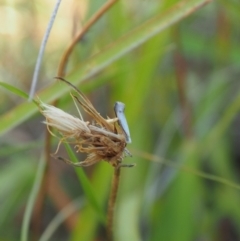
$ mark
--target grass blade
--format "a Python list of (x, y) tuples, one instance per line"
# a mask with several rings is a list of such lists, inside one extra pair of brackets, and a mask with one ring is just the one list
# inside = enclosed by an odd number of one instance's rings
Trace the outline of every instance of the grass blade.
[[(4, 82), (0, 82), (0, 86), (4, 87), (7, 90), (11, 92), (16, 95), (25, 99), (28, 99), (29, 95), (28, 97), (28, 94), (17, 88)], [(35, 100), (31, 100), (36, 104), (38, 103)]]
[(40, 241), (45, 241), (50, 240), (51, 237), (56, 230), (63, 222), (65, 220), (72, 214), (78, 210), (81, 206), (82, 203), (80, 199), (78, 198), (72, 202), (68, 205), (55, 216), (46, 229), (41, 236), (39, 240)]
[[(106, 223), (106, 219), (94, 194), (94, 191), (91, 184), (88, 179), (82, 168), (81, 167), (79, 168), (75, 168), (75, 170), (79, 179), (87, 199), (98, 215), (101, 222), (104, 224)], [(64, 144), (69, 156), (71, 161), (75, 162), (79, 162), (75, 154), (72, 150), (70, 146), (66, 143)]]
[(23, 98), (28, 99), (28, 94), (27, 94), (19, 89), (15, 87), (4, 82), (0, 82), (0, 86), (4, 87), (5, 89), (15, 94), (16, 95), (17, 95)]
[(21, 241), (27, 241), (28, 239), (28, 232), (29, 230), (31, 217), (36, 199), (38, 192), (40, 188), (41, 183), (46, 163), (44, 158), (42, 156), (41, 158), (38, 165), (38, 166), (35, 180), (27, 203), (26, 208), (24, 215), (23, 220), (21, 231)]

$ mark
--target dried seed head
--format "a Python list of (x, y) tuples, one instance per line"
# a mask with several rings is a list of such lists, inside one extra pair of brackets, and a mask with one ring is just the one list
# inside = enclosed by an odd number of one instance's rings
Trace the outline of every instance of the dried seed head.
[[(122, 161), (126, 154), (130, 155), (126, 148), (127, 143), (126, 134), (122, 128), (122, 127), (117, 124), (119, 120), (118, 118), (108, 119), (103, 118), (95, 109), (87, 98), (75, 87), (73, 88), (78, 92), (80, 99), (74, 95), (73, 97), (93, 119), (94, 124), (90, 125), (90, 124), (65, 112), (60, 109), (50, 105), (45, 104), (39, 100), (38, 102), (41, 113), (45, 116), (46, 120), (44, 123), (49, 127), (55, 128), (62, 136), (59, 142), (70, 142), (75, 144), (76, 151), (86, 153), (87, 157), (84, 161), (77, 163), (73, 163), (60, 157), (57, 159), (63, 160), (67, 163), (76, 166), (88, 166), (100, 161), (104, 160), (108, 162), (113, 166), (120, 166)], [(63, 81), (71, 85), (68, 81), (64, 80)]]

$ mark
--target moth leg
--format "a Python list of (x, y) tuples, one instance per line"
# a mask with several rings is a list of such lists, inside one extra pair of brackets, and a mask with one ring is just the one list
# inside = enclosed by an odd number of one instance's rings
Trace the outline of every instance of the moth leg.
[(100, 160), (97, 159), (89, 160), (85, 159), (87, 160), (81, 162), (77, 162), (75, 163), (65, 158), (58, 156), (50, 155), (56, 159), (60, 160), (66, 163), (67, 164), (77, 167), (85, 166), (89, 166), (94, 164)]
[(119, 168), (126, 167), (129, 168), (134, 167), (137, 165), (134, 163), (132, 164), (119, 164), (117, 167)]
[(128, 149), (126, 147), (124, 150), (125, 155), (128, 156), (132, 157), (132, 155)]

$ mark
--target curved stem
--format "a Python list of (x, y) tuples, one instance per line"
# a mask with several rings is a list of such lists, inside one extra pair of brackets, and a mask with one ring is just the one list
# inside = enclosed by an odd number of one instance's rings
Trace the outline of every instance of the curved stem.
[(61, 59), (58, 70), (58, 76), (61, 77), (65, 76), (65, 71), (66, 67), (69, 57), (73, 50), (75, 46), (84, 35), (97, 20), (104, 15), (104, 14), (113, 4), (117, 2), (117, 0), (110, 0), (104, 4), (90, 19), (83, 28), (79, 34), (75, 37), (66, 50)]
[(49, 133), (46, 128), (45, 145), (44, 156), (46, 164), (43, 172), (43, 176), (38, 195), (35, 206), (34, 210), (33, 221), (34, 239), (35, 241), (39, 237), (41, 228), (42, 220), (42, 216), (44, 203), (45, 197), (47, 191), (48, 181), (48, 176), (50, 159), (49, 155), (50, 151), (50, 147), (51, 137)]
[(120, 177), (121, 167), (115, 167), (114, 171), (114, 175), (113, 177), (111, 191), (108, 205), (107, 222), (107, 231), (108, 241), (113, 241), (113, 228), (114, 210), (115, 206), (117, 197), (117, 193), (118, 193)]

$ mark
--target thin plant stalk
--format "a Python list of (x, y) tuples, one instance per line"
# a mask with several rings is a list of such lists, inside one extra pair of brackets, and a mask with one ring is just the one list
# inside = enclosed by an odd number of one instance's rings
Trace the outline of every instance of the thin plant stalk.
[(54, 9), (50, 18), (49, 25), (48, 23), (47, 29), (43, 38), (40, 48), (36, 63), (34, 72), (31, 87), (29, 97), (29, 101), (31, 101), (32, 100), (35, 93), (38, 77), (40, 70), (42, 60), (46, 45), (52, 28), (57, 12), (61, 2), (61, 0), (57, 0)]
[(50, 142), (50, 136), (48, 132), (49, 131), (46, 131), (45, 148), (44, 153), (45, 151), (45, 157), (46, 163), (45, 167), (43, 171), (43, 176), (42, 181), (37, 198), (34, 210), (33, 219), (33, 227), (35, 238), (37, 238), (38, 237), (40, 233), (42, 216), (43, 210), (43, 203), (45, 198), (45, 194), (47, 189), (48, 178), (46, 178), (48, 175), (49, 167), (50, 166), (46, 164), (50, 162), (48, 152), (49, 154)]
[(108, 241), (113, 241), (113, 232), (114, 216), (114, 212), (117, 198), (117, 194), (118, 192), (120, 179), (121, 167), (116, 167), (114, 168), (114, 172), (111, 189), (108, 206), (107, 221), (107, 233)]
[(73, 50), (75, 46), (81, 39), (84, 35), (93, 25), (95, 23), (114, 5), (118, 0), (109, 0), (93, 15), (85, 25), (83, 28), (76, 36), (72, 41), (62, 56), (59, 66), (58, 71), (58, 76), (60, 77), (64, 77), (65, 75), (65, 71), (66, 67), (69, 57)]
[(178, 169), (187, 173), (191, 173), (192, 174), (200, 177), (209, 180), (226, 185), (235, 189), (240, 190), (240, 185), (232, 181), (222, 177), (212, 174), (207, 173), (193, 168), (191, 168), (182, 164), (177, 164), (176, 162), (169, 160), (166, 159), (153, 154), (149, 153), (145, 151), (134, 149), (136, 150), (131, 149), (131, 151), (135, 157), (136, 156), (142, 158), (146, 160), (151, 161), (158, 163), (160, 163), (172, 168)]
[(174, 62), (175, 66), (176, 78), (177, 87), (179, 98), (179, 103), (181, 108), (182, 122), (182, 126), (184, 134), (188, 139), (192, 137), (193, 136), (192, 125), (192, 115), (189, 101), (188, 100), (186, 90), (186, 85), (187, 67), (188, 69), (187, 63), (184, 58), (184, 57), (181, 52), (181, 45), (180, 40), (179, 31), (178, 27), (175, 27), (173, 32), (175, 39), (177, 47), (177, 49), (174, 54)]

